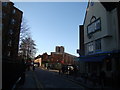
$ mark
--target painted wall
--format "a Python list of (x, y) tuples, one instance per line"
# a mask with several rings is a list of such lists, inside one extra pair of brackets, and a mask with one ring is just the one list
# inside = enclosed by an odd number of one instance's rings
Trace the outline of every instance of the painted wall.
[[(88, 53), (88, 44), (91, 42), (93, 42), (93, 48), (94, 52), (92, 53), (96, 53), (95, 50), (95, 40), (100, 39), (101, 39), (101, 52), (108, 51), (116, 50), (120, 47), (119, 46), (118, 44), (120, 43), (118, 39), (118, 25), (117, 10), (115, 9), (110, 12), (106, 11), (106, 10), (101, 3), (97, 2), (94, 2), (94, 3), (92, 7), (90, 2), (88, 7), (87, 10), (86, 18), (84, 24), (84, 39), (85, 51), (85, 55), (89, 54)], [(87, 27), (90, 23), (90, 21), (93, 16), (95, 16), (97, 20), (99, 17), (101, 21), (101, 30), (97, 31), (98, 32), (93, 33), (91, 38), (88, 38), (87, 33)]]

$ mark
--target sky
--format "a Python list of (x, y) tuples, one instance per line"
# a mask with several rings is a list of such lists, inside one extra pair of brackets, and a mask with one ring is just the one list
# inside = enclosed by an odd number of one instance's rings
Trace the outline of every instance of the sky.
[(87, 4), (87, 2), (14, 2), (14, 5), (23, 12), (23, 16), (25, 19), (27, 23), (28, 27), (30, 27), (30, 29), (31, 35), (33, 40), (35, 40), (37, 51), (36, 56), (40, 54), (41, 55), (46, 52), (50, 55), (51, 52), (55, 52), (55, 47), (58, 46), (64, 46), (65, 50), (65, 52), (70, 54), (78, 56), (77, 52), (76, 51), (79, 47), (79, 25), (82, 25), (84, 20)]

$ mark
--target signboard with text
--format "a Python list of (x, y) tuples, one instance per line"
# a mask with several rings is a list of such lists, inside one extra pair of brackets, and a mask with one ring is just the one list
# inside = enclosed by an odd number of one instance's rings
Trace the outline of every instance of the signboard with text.
[(97, 19), (91, 23), (87, 26), (87, 34), (90, 34), (95, 32), (99, 30), (101, 30), (101, 19), (99, 18)]

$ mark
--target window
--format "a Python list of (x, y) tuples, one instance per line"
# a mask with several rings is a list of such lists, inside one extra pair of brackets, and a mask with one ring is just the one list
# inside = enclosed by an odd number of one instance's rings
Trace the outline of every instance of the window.
[(10, 50), (9, 52), (8, 50), (8, 56), (12, 55), (11, 54)]
[(2, 14), (3, 19), (6, 15), (6, 13), (2, 13)]
[(8, 46), (11, 46), (12, 45), (12, 41), (10, 40), (8, 44)]
[(15, 24), (15, 19), (12, 19), (11, 22), (11, 24)]
[(14, 8), (12, 13), (15, 14), (16, 12), (16, 10)]
[(60, 46), (58, 49), (58, 52), (60, 52)]
[(101, 51), (101, 39), (99, 39), (95, 41), (95, 50), (97, 51)]
[(89, 25), (87, 29), (88, 29), (88, 34), (92, 33), (93, 31), (94, 33), (93, 29), (94, 31), (93, 27), (94, 29), (93, 25)]
[(13, 33), (13, 30), (11, 28), (9, 31), (10, 35), (14, 34)]
[(95, 26), (95, 31), (102, 29), (101, 28), (101, 26), (100, 19), (96, 21)]
[(2, 6), (7, 6), (7, 2), (2, 2)]
[(93, 41), (92, 43), (91, 41), (88, 45), (88, 53), (93, 53), (94, 49)]

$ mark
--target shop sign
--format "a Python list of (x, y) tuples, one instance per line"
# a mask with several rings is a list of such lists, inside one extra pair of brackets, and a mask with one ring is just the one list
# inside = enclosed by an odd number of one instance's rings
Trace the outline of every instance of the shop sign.
[(95, 31), (101, 30), (101, 21), (99, 17), (98, 19), (97, 19), (91, 23), (87, 26), (87, 34), (91, 34), (97, 32)]

